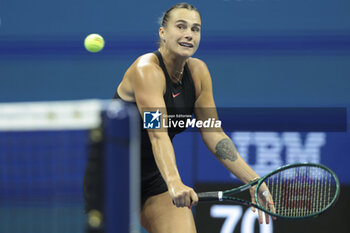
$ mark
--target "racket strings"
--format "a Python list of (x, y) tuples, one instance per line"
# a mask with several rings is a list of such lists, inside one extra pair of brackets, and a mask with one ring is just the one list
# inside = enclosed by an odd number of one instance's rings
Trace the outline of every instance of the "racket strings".
[[(293, 167), (274, 174), (267, 179), (265, 181), (274, 202), (275, 212), (276, 214), (288, 217), (298, 217), (307, 216), (319, 212), (328, 207), (328, 206), (333, 200), (336, 194), (336, 182), (333, 176), (326, 170), (320, 167), (309, 167), (301, 166), (299, 167)], [(266, 207), (263, 203), (259, 203), (261, 206)]]

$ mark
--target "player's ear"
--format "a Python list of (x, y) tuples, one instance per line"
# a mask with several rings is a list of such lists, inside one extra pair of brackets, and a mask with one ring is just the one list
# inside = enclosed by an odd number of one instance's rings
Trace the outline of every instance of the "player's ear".
[(165, 42), (165, 31), (163, 27), (160, 27), (159, 30), (159, 37), (162, 42)]

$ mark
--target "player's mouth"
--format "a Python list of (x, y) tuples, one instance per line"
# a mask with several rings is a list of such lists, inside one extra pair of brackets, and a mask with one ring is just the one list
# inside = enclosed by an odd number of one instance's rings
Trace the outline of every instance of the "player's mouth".
[(193, 48), (193, 44), (185, 42), (179, 42), (179, 45), (183, 47), (189, 48)]

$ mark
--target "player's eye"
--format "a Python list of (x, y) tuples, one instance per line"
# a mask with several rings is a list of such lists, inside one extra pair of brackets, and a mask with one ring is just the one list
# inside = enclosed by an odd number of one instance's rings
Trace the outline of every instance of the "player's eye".
[(200, 28), (198, 27), (194, 27), (193, 26), (192, 31), (197, 32), (201, 31), (200, 30)]
[(177, 28), (181, 30), (183, 30), (187, 27), (184, 26), (186, 25), (181, 24), (177, 25)]

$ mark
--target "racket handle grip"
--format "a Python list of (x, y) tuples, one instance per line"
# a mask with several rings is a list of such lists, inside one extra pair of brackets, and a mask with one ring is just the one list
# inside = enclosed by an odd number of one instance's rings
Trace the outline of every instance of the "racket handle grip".
[(222, 200), (220, 196), (219, 197), (219, 192), (215, 191), (213, 192), (205, 192), (197, 193), (199, 200), (199, 201), (203, 202), (204, 201), (220, 201)]

